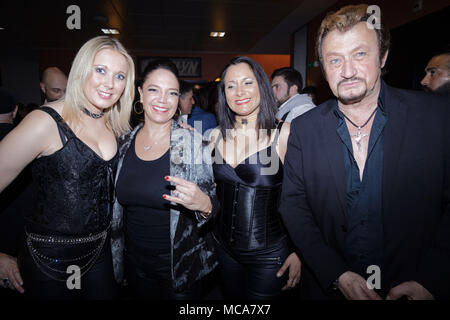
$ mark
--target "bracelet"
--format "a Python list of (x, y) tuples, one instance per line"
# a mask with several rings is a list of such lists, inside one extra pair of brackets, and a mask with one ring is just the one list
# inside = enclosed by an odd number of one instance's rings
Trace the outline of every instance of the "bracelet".
[(206, 219), (207, 218), (208, 218), (212, 211), (212, 208), (211, 210), (202, 212), (203, 211), (197, 211), (202, 217)]

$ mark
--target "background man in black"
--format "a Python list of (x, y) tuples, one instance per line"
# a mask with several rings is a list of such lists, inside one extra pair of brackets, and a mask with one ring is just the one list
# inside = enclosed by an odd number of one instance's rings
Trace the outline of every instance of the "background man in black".
[(427, 65), (425, 69), (426, 74), (421, 83), (425, 90), (437, 93), (450, 95), (450, 51), (447, 51), (437, 54), (431, 58)]
[(14, 127), (14, 119), (17, 113), (18, 107), (14, 99), (13, 95), (3, 88), (0, 88), (0, 140), (2, 140), (4, 136), (11, 131)]
[(45, 69), (42, 75), (42, 79), (40, 83), (41, 90), (44, 95), (45, 99), (44, 103), (55, 101), (61, 98), (65, 95), (67, 83), (67, 77), (59, 68), (55, 67), (50, 67)]
[[(0, 286), (13, 288), (14, 284), (10, 279), (13, 279), (6, 270), (14, 269), (18, 278), (20, 279), (19, 271), (17, 268), (15, 257), (19, 238), (23, 227), (23, 216), (22, 212), (18, 212), (19, 202), (18, 198), (28, 183), (29, 171), (21, 175), (6, 189), (0, 195)], [(5, 89), (0, 88), (0, 142), (14, 127), (14, 119), (17, 113), (17, 104), (13, 95)], [(6, 295), (6, 292), (0, 291), (0, 296)], [(23, 289), (20, 287), (15, 287), (19, 290)]]

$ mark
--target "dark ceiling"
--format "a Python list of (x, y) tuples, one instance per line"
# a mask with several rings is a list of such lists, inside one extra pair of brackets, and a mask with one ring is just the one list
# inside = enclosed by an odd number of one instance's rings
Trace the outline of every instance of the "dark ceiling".
[[(77, 48), (88, 39), (101, 34), (100, 28), (116, 28), (120, 30), (119, 38), (127, 48), (134, 50), (150, 50), (172, 52), (243, 52), (266, 53), (289, 53), (290, 35), (307, 22), (334, 2), (329, 0), (178, 0), (141, 1), (137, 0), (73, 0), (53, 1), (5, 0), (0, 2), (0, 27), (4, 28), (0, 33), (0, 40), (10, 46), (19, 46), (37, 48)], [(66, 23), (72, 13), (65, 13), (70, 5), (77, 5), (81, 12), (81, 30), (68, 30)], [(212, 31), (226, 31), (225, 38), (212, 38), (208, 35)], [(260, 49), (254, 49), (257, 44)]]

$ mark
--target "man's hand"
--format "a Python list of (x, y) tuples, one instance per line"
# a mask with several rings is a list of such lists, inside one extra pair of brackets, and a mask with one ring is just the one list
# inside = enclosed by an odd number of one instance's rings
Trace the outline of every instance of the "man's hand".
[(406, 296), (409, 300), (434, 300), (433, 295), (425, 288), (420, 284), (414, 281), (408, 281), (400, 284), (390, 290), (386, 299), (389, 300), (396, 300), (402, 297), (402, 296)]
[(368, 289), (367, 283), (365, 279), (359, 275), (351, 271), (347, 271), (340, 276), (338, 280), (338, 289), (342, 292), (346, 299), (351, 300), (381, 300), (380, 296), (372, 289)]

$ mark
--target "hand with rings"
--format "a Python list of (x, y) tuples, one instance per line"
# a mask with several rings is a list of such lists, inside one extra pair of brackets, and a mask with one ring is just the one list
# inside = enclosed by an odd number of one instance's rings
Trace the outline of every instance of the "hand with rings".
[(163, 194), (164, 199), (180, 204), (190, 210), (195, 211), (201, 212), (203, 216), (208, 216), (212, 209), (212, 204), (210, 199), (208, 195), (201, 191), (199, 187), (194, 183), (178, 177), (166, 176), (165, 179), (175, 185), (175, 190), (172, 191), (172, 195)]
[(288, 280), (286, 284), (282, 289), (283, 290), (291, 289), (293, 288), (299, 283), (301, 275), (301, 262), (298, 256), (295, 252), (292, 252), (286, 259), (284, 263), (277, 273), (277, 277), (281, 277), (288, 268), (289, 270), (289, 276)]
[(23, 285), (23, 281), (20, 274), (17, 263), (17, 259), (4, 253), (0, 253), (0, 286), (14, 290), (16, 290), (22, 293), (24, 292)]

